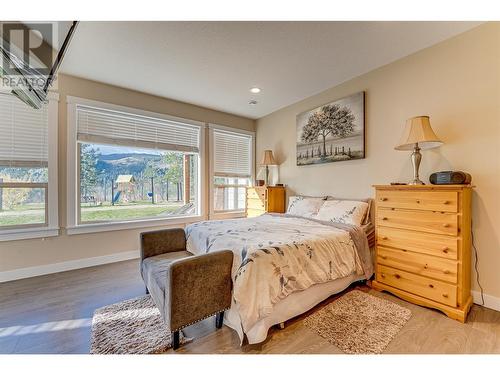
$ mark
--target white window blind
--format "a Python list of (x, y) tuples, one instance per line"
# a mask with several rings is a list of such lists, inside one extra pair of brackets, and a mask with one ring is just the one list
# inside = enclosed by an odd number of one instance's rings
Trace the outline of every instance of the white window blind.
[(43, 167), (48, 165), (48, 105), (44, 104), (41, 109), (34, 109), (30, 107), (11, 94), (0, 93), (0, 166), (21, 167)]
[(251, 177), (252, 173), (251, 169), (252, 167), (252, 137), (247, 135), (218, 130), (213, 130), (213, 146), (214, 168), (214, 175), (226, 177)]
[(77, 136), (79, 141), (86, 142), (112, 144), (144, 148), (154, 148), (172, 151), (199, 152), (200, 127), (185, 123), (158, 118), (149, 117), (128, 113), (78, 105), (76, 110), (77, 114)]

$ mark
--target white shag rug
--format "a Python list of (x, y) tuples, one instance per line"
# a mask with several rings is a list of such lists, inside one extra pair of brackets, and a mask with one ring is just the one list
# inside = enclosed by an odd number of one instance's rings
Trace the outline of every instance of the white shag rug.
[[(150, 296), (146, 295), (103, 307), (95, 310), (92, 322), (92, 332), (90, 354), (152, 354), (163, 353), (172, 347), (172, 338), (170, 332), (163, 322), (159, 311)], [(191, 341), (192, 339), (185, 338), (181, 331), (180, 338), (181, 344)]]
[(332, 302), (320, 310), (312, 314), (304, 319), (304, 324), (319, 335), (345, 352), (351, 354), (380, 354), (387, 346), (411, 317), (411, 310), (394, 303), (354, 289)]

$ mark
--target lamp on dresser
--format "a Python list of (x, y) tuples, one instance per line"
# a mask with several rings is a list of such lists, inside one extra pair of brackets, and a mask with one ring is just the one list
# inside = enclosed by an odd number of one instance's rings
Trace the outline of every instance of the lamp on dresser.
[(407, 120), (404, 132), (399, 144), (394, 148), (397, 150), (413, 150), (411, 156), (414, 172), (414, 179), (408, 184), (413, 185), (425, 185), (419, 178), (419, 168), (422, 156), (421, 155), (420, 150), (435, 148), (443, 144), (443, 143), (436, 135), (432, 129), (430, 123), (428, 116), (417, 116)]
[(261, 166), (265, 166), (265, 185), (267, 186), (269, 183), (269, 166), (276, 165), (278, 165), (277, 164), (274, 158), (272, 150), (265, 150), (262, 158), (261, 165)]

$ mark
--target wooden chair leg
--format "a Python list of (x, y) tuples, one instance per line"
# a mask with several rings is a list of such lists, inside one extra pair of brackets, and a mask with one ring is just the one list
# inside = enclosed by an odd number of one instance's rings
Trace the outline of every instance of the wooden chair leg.
[(176, 332), (172, 332), (173, 340), (173, 349), (176, 350), (179, 348), (180, 344), (180, 331), (174, 331)]
[(216, 328), (218, 329), (222, 328), (224, 315), (224, 311), (217, 313), (216, 318)]

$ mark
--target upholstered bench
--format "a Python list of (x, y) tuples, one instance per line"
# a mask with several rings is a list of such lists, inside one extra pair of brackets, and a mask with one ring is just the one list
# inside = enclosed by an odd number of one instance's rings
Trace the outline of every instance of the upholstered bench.
[(231, 273), (233, 258), (233, 253), (227, 250), (195, 256), (186, 250), (186, 238), (184, 229), (178, 228), (141, 233), (141, 274), (146, 286), (146, 290), (150, 295), (158, 308), (165, 323), (173, 336), (173, 346), (176, 350), (179, 346), (179, 332), (182, 328), (216, 314), (216, 327), (221, 328), (223, 323), (224, 311), (230, 307), (232, 286)]

